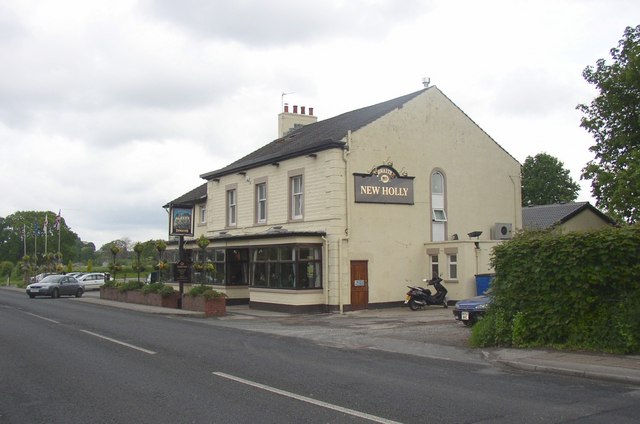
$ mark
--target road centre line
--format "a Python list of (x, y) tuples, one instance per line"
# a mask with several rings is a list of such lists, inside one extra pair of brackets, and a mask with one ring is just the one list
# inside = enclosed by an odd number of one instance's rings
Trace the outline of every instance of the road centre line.
[(28, 312), (23, 312), (26, 314), (43, 320), (56, 324), (61, 324), (58, 321), (48, 318), (35, 314)]
[(137, 350), (148, 354), (153, 355), (157, 353), (157, 352), (152, 351), (124, 342), (105, 336), (90, 331), (84, 330), (79, 330), (87, 334), (118, 344)]
[(254, 387), (273, 393), (326, 408), (332, 410), (368, 420), (374, 422), (386, 424), (399, 424), (399, 422), (390, 420), (362, 412), (343, 407), (296, 394), (269, 386), (220, 372), (213, 372), (214, 375), (231, 380)]

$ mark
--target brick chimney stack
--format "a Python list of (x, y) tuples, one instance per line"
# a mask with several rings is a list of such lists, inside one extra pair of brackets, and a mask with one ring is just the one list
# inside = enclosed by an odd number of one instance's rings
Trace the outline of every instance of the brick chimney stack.
[(298, 105), (293, 105), (293, 110), (291, 114), (289, 111), (289, 106), (286, 102), (284, 105), (284, 111), (278, 115), (278, 138), (281, 138), (290, 132), (302, 126), (317, 122), (317, 117), (313, 115), (314, 110), (313, 106), (308, 108), (308, 115), (306, 106), (300, 106), (300, 113), (298, 113)]

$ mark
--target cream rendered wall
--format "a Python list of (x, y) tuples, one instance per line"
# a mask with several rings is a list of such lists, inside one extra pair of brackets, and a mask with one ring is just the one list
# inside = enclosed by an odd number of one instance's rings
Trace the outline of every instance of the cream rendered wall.
[[(441, 271), (445, 287), (448, 291), (447, 297), (451, 300), (457, 300), (464, 299), (476, 296), (476, 291), (475, 274), (485, 274), (493, 272), (490, 263), (493, 248), (503, 241), (480, 241), (477, 248), (474, 241), (465, 240), (467, 241), (449, 241), (430, 244), (428, 247), (429, 251), (438, 250)], [(457, 249), (458, 263), (458, 279), (449, 279), (447, 265), (447, 249)]]
[[(369, 303), (386, 302), (402, 299), (408, 282), (418, 282), (427, 275), (429, 266), (425, 250), (431, 242), (430, 175), (436, 168), (443, 171), (446, 183), (447, 239), (456, 232), (461, 239), (468, 240), (467, 233), (476, 230), (484, 231), (480, 240), (489, 240), (491, 227), (497, 222), (512, 222), (515, 229), (521, 228), (520, 165), (435, 87), (433, 87), (396, 110), (360, 130), (353, 132), (350, 142), (348, 192), (354, 191), (353, 172), (366, 172), (388, 160), (392, 161), (395, 169), (414, 177), (414, 205), (356, 204), (349, 202), (350, 227), (349, 260), (369, 260)], [(465, 254), (464, 263), (459, 262), (459, 268), (467, 273), (471, 263), (475, 271), (475, 257), (469, 258)], [(470, 291), (469, 275), (465, 275), (466, 280), (457, 289), (461, 296)], [(478, 273), (486, 273), (489, 269), (480, 269)]]
[[(301, 157), (279, 162), (279, 166), (267, 165), (248, 170), (246, 175), (233, 174), (208, 183), (206, 236), (213, 237), (223, 230), (230, 235), (258, 234), (280, 225), (290, 231), (326, 231), (323, 251), (323, 293), (290, 294), (285, 291), (252, 289), (252, 300), (270, 303), (311, 304), (321, 301), (336, 306), (350, 303), (350, 260), (369, 260), (369, 303), (402, 301), (408, 283), (419, 283), (427, 274), (429, 267), (426, 249), (434, 246), (440, 249), (441, 270), (447, 265), (443, 247), (459, 247), (458, 263), (460, 278), (459, 282), (446, 282), (450, 298), (463, 298), (475, 294), (474, 274), (489, 272), (490, 249), (496, 242), (489, 242), (491, 228), (495, 222), (512, 222), (515, 229), (521, 228), (520, 165), (477, 126), (436, 88), (432, 87), (397, 110), (351, 134), (348, 153), (337, 148), (317, 153), (316, 157)], [(389, 160), (397, 170), (414, 177), (414, 205), (355, 204), (353, 198), (354, 182), (353, 173), (364, 173)], [(430, 196), (430, 175), (436, 169), (442, 170), (446, 179), (447, 238), (457, 232), (460, 242), (431, 243)], [(289, 172), (301, 169), (304, 173), (304, 221), (289, 222)], [(267, 224), (259, 225), (254, 223), (255, 179), (267, 179)], [(237, 227), (226, 228), (226, 186), (236, 184), (238, 212)], [(480, 249), (476, 251), (465, 234), (475, 230), (483, 231)], [(279, 242), (269, 238), (269, 244)]]
[(611, 226), (611, 224), (601, 218), (590, 210), (586, 209), (576, 215), (560, 226), (563, 232), (582, 231), (595, 230)]
[(197, 240), (202, 234), (206, 236), (207, 228), (207, 222), (202, 223), (200, 220), (200, 212), (203, 205), (206, 209), (206, 203), (202, 202), (194, 205), (194, 235), (193, 239)]
[[(224, 242), (224, 246), (238, 246), (291, 243), (299, 242), (323, 244), (323, 290), (303, 291), (299, 292), (287, 290), (251, 289), (251, 300), (256, 302), (306, 305), (327, 303), (337, 305), (340, 301), (340, 295), (337, 290), (338, 274), (342, 271), (338, 257), (339, 240), (345, 233), (346, 222), (345, 163), (342, 149), (332, 149), (316, 153), (315, 157), (307, 156), (281, 161), (278, 166), (267, 165), (248, 170), (245, 175), (234, 174), (222, 177), (219, 182), (211, 181), (207, 183), (207, 237), (217, 236), (221, 230), (230, 235), (251, 234), (260, 234), (275, 226), (281, 226), (289, 231), (308, 232), (326, 232), (325, 240), (318, 237), (314, 240), (285, 238), (281, 239), (264, 239), (248, 241)], [(290, 171), (304, 170), (304, 219), (300, 221), (289, 221), (289, 181)], [(267, 181), (267, 224), (254, 224), (255, 216), (255, 179)], [(237, 202), (238, 214), (236, 227), (226, 227), (226, 187), (235, 184), (237, 188)], [(218, 243), (214, 239), (211, 248)]]
[[(207, 234), (211, 236), (221, 231), (226, 231), (232, 235), (261, 233), (274, 226), (283, 226), (290, 231), (338, 231), (335, 227), (344, 227), (345, 196), (344, 192), (344, 163), (341, 149), (333, 149), (317, 153), (316, 157), (305, 156), (279, 162), (279, 166), (267, 165), (248, 170), (245, 175), (234, 174), (222, 177), (219, 182), (211, 181), (207, 183)], [(299, 221), (289, 221), (289, 171), (302, 170), (304, 174), (304, 220)], [(267, 224), (255, 224), (255, 179), (267, 178)], [(226, 227), (226, 187), (236, 183), (237, 195), (237, 227)]]

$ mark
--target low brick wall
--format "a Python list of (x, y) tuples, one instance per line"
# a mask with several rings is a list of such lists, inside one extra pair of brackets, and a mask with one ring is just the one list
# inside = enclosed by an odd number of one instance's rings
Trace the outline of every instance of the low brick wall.
[(142, 304), (146, 305), (177, 309), (178, 305), (179, 294), (177, 292), (171, 295), (164, 297), (157, 293), (144, 294), (141, 290), (132, 290), (124, 292), (120, 292), (118, 289), (110, 287), (101, 287), (100, 292), (100, 298), (102, 299), (130, 303)]
[(207, 299), (201, 296), (196, 296), (196, 297), (185, 294), (182, 301), (182, 308), (186, 310), (198, 311), (199, 312), (204, 312), (205, 316), (222, 316), (226, 315), (226, 300), (224, 297), (220, 297), (211, 299)]

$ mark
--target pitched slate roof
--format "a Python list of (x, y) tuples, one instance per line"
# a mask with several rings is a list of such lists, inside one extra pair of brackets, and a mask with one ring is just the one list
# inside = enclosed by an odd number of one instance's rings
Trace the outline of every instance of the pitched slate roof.
[(430, 88), (426, 88), (407, 95), (349, 112), (321, 121), (301, 127), (276, 140), (223, 168), (200, 175), (200, 177), (209, 180), (255, 167), (332, 148), (344, 148), (345, 144), (344, 140), (349, 131), (356, 131), (396, 109), (400, 108), (409, 101)]
[(533, 206), (523, 207), (522, 212), (523, 225), (524, 229), (546, 229), (566, 222), (573, 217), (585, 210), (590, 210), (612, 225), (616, 223), (610, 218), (591, 205), (589, 202), (575, 202), (573, 203), (562, 203), (549, 205)]
[(207, 183), (205, 183), (183, 195), (171, 201), (167, 204), (162, 207), (165, 208), (169, 207), (173, 205), (192, 205), (197, 203), (202, 202), (206, 199), (207, 195)]

